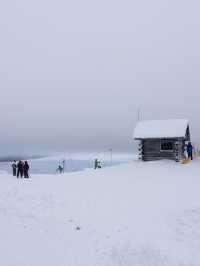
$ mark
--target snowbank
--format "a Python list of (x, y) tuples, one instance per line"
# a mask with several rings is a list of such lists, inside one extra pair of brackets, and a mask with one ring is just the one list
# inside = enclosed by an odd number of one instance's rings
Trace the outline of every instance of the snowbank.
[(1, 265), (6, 266), (119, 266), (200, 266), (199, 248), (200, 244), (200, 163), (196, 162), (189, 165), (181, 165), (171, 162), (133, 162), (96, 171), (90, 170), (79, 173), (74, 173), (62, 175), (33, 175), (30, 180), (16, 179), (9, 175), (0, 174), (0, 243)]

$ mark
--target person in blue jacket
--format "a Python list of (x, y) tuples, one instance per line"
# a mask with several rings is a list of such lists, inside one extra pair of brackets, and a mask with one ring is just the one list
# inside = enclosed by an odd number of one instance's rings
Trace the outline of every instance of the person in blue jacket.
[(188, 158), (191, 158), (189, 159), (193, 160), (193, 147), (190, 141), (187, 146), (187, 150)]

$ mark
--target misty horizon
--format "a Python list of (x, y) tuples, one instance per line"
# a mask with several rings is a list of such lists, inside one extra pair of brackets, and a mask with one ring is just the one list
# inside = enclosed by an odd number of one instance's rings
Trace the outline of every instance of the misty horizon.
[(192, 139), (196, 144), (200, 143), (198, 116), (200, 90), (200, 78), (199, 73), (200, 63), (200, 38), (197, 33), (200, 25), (200, 20), (198, 12), (200, 5), (197, 1), (192, 1), (193, 5), (186, 1), (170, 1), (161, 2), (156, 0), (139, 2), (104, 0), (98, 3), (90, 1), (66, 2), (62, 0), (55, 2), (45, 0), (32, 2), (11, 0), (0, 4), (1, 57), (0, 68), (0, 89), (1, 93), (0, 104), (0, 156), (4, 156), (16, 154), (47, 154), (56, 152), (89, 151), (103, 151), (112, 148), (117, 151), (129, 152), (134, 150), (136, 145), (132, 137), (137, 119), (137, 109), (141, 108), (141, 119), (162, 119), (185, 118), (190, 121)]

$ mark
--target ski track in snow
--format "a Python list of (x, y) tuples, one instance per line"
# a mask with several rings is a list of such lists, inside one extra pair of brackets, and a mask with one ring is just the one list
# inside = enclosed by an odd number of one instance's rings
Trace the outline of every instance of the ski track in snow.
[(0, 250), (2, 265), (7, 266), (121, 266), (200, 266), (200, 249), (200, 180), (198, 176), (200, 165), (198, 161), (186, 166), (164, 161), (149, 163), (134, 162), (97, 171), (89, 170), (79, 173), (74, 173), (63, 175), (33, 175), (30, 180), (16, 179), (4, 173), (0, 175)]

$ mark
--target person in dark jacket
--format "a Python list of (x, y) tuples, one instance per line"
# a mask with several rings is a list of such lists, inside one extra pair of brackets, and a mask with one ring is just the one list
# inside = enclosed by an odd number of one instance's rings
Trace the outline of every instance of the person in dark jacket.
[(29, 168), (30, 168), (28, 163), (29, 162), (25, 161), (24, 165), (23, 169), (24, 167), (24, 178), (29, 178)]
[(23, 162), (21, 161), (19, 161), (17, 165), (17, 170), (18, 168), (17, 173), (17, 177), (18, 179), (20, 175), (21, 179), (23, 176), (23, 171), (24, 173), (23, 169), (24, 171), (23, 167), (24, 169), (23, 164)]
[(101, 168), (101, 162), (97, 159), (95, 159), (94, 166), (95, 171), (96, 169)]
[(17, 174), (17, 164), (15, 159), (12, 163), (13, 176), (16, 176)]
[(189, 159), (193, 160), (193, 147), (190, 141), (187, 146), (187, 150), (188, 158), (191, 158)]
[(58, 169), (57, 167), (57, 172), (61, 174), (62, 173), (64, 173), (64, 171), (63, 167), (59, 164)]

